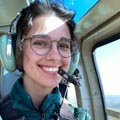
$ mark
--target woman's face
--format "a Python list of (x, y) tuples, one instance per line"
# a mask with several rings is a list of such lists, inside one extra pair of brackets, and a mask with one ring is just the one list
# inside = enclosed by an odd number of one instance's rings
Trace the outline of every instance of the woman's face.
[[(31, 48), (30, 44), (30, 40), (26, 40), (23, 45), (23, 68), (25, 72), (24, 75), (24, 81), (29, 84), (30, 87), (36, 86), (44, 88), (53, 88), (57, 86), (60, 82), (61, 81), (61, 77), (58, 73), (58, 68), (62, 68), (63, 70), (68, 71), (70, 65), (71, 57), (65, 58), (60, 55), (58, 51), (57, 44), (57, 42), (52, 42), (52, 47), (50, 51), (47, 54), (43, 55), (37, 55)], [(57, 17), (53, 16), (38, 16), (40, 17), (36, 17), (33, 21), (33, 24), (31, 29), (25, 37), (26, 38), (34, 36), (32, 35), (44, 34), (48, 35), (51, 39), (51, 40), (58, 41), (63, 37), (66, 38), (71, 39), (69, 30), (66, 24), (62, 20)]]

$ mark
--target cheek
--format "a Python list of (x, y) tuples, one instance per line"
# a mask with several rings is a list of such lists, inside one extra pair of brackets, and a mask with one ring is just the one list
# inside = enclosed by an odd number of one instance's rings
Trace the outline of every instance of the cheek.
[(27, 44), (26, 43), (23, 47), (23, 67), (28, 64), (32, 63), (31, 59), (32, 60), (35, 60), (32, 58), (35, 58), (33, 53), (29, 45)]
[(29, 57), (26, 53), (26, 51), (23, 55), (23, 67), (24, 71), (26, 71), (26, 67), (30, 66), (30, 58)]
[(68, 71), (70, 66), (71, 60), (71, 58), (67, 58), (65, 61), (67, 70)]

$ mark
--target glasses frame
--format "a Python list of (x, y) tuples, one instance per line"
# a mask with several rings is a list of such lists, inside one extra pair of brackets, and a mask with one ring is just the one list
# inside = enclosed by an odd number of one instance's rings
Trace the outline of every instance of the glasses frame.
[[(21, 44), (26, 41), (29, 40), (30, 41), (30, 45), (33, 52), (38, 55), (42, 56), (48, 54), (52, 48), (52, 42), (57, 42), (59, 44), (60, 41), (52, 40), (51, 40), (49, 36), (45, 34), (36, 34), (38, 35), (34, 35), (31, 37), (23, 38), (21, 42)], [(32, 42), (33, 38), (38, 37), (40, 36), (46, 36), (50, 39), (51, 45), (49, 50), (47, 50), (49, 51), (44, 54), (38, 54), (33, 48), (31, 42), (32, 44), (31, 40)], [(58, 50), (59, 53), (62, 57), (67, 58), (71, 56), (78, 50), (77, 43), (75, 40), (70, 40), (72, 39), (69, 40), (71, 44), (70, 46), (71, 50), (70, 49), (71, 54), (67, 56), (63, 56), (60, 51), (58, 47), (59, 47), (59, 45), (57, 46)], [(65, 37), (63, 37), (62, 36), (60, 40), (63, 40), (61, 39)], [(64, 38), (67, 39), (69, 38)], [(73, 48), (75, 49), (72, 49)]]

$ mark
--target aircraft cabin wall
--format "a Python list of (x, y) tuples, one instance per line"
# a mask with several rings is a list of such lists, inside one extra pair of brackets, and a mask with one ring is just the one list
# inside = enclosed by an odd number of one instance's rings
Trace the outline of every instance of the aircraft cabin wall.
[[(109, 44), (115, 41), (120, 41), (120, 8), (117, 2), (120, 2), (119, 0), (116, 0), (113, 4), (113, 1), (103, 0), (102, 0), (90, 11), (77, 23), (76, 30), (76, 36), (78, 37), (80, 45), (81, 57), (80, 62), (81, 70), (83, 74), (81, 89), (81, 97), (83, 105), (83, 107), (86, 107), (89, 111), (92, 116), (92, 120), (119, 120), (120, 112), (119, 113), (120, 105), (119, 107), (120, 103), (118, 100), (118, 98), (114, 98), (114, 100), (118, 101), (118, 102), (114, 104), (118, 107), (112, 106), (112, 102), (113, 98), (111, 98), (111, 91), (113, 91), (116, 87), (111, 88), (112, 90), (110, 91), (106, 94), (106, 90), (103, 85), (104, 81), (109, 83), (112, 82), (110, 78), (108, 79), (102, 79), (103, 77), (101, 73), (100, 75), (100, 69), (102, 65), (103, 64), (97, 65), (96, 56), (96, 52), (98, 48)], [(105, 51), (100, 53), (102, 54), (100, 63), (105, 63), (104, 56), (110, 54), (109, 52), (105, 54)], [(109, 71), (104, 71), (106, 75), (110, 76)], [(119, 96), (120, 99), (120, 90), (117, 87), (117, 90), (119, 93), (117, 97)], [(112, 59), (109, 59), (106, 64), (111, 61), (113, 61), (113, 56)], [(114, 48), (110, 47), (108, 48), (114, 52)], [(120, 79), (114, 76), (113, 80), (115, 78), (117, 78), (120, 82)], [(108, 98), (108, 96), (108, 93), (110, 98), (108, 102), (107, 96)], [(110, 84), (106, 85), (106, 86), (110, 88)], [(117, 72), (117, 68), (118, 70), (120, 69), (116, 67), (116, 73)], [(114, 69), (110, 67), (109, 67), (109, 69)], [(109, 106), (107, 105), (108, 103), (109, 101)], [(116, 43), (116, 47), (118, 46)], [(119, 67), (118, 63), (117, 67)], [(101, 7), (101, 12), (100, 10)]]

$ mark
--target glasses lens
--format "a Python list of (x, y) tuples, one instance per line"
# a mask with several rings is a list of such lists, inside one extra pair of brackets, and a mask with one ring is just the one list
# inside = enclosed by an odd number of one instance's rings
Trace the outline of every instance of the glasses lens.
[(31, 40), (30, 42), (32, 50), (37, 54), (40, 55), (44, 55), (46, 54), (51, 50), (52, 46), (52, 42), (57, 42), (58, 46), (57, 45), (59, 53), (62, 57), (70, 57), (75, 50), (76, 46), (75, 42), (69, 39), (65, 38), (64, 37), (60, 39), (60, 41), (53, 40), (55, 41), (50, 40), (49, 36), (47, 35), (34, 35)]
[(61, 41), (60, 39), (58, 47), (59, 53), (62, 55), (60, 56), (67, 57), (71, 56), (71, 40), (66, 38), (61, 38)]
[(51, 45), (51, 43), (49, 37), (45, 35), (35, 35), (37, 36), (33, 36), (31, 42), (31, 47), (36, 54), (43, 55), (49, 52)]

